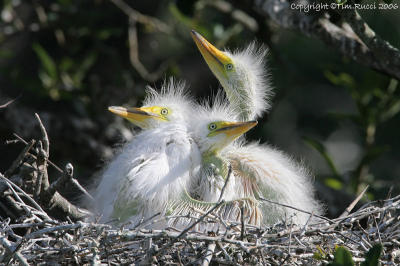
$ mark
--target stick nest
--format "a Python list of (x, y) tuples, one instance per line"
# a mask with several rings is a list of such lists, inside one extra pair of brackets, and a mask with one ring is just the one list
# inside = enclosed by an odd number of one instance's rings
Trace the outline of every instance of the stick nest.
[[(200, 215), (201, 223), (220, 223), (219, 230), (209, 231), (196, 230), (197, 226), (191, 226), (182, 231), (172, 227), (162, 230), (149, 230), (144, 228), (156, 220), (169, 218), (156, 216), (137, 224), (118, 228), (105, 224), (83, 222), (90, 213), (78, 207), (63, 197), (61, 193), (66, 184), (70, 184), (83, 195), (90, 196), (73, 177), (73, 167), (69, 164), (62, 170), (49, 161), (49, 144), (45, 130), (37, 116), (42, 132), (42, 139), (27, 142), (18, 136), (8, 143), (22, 142), (26, 146), (7, 171), (0, 175), (0, 264), (11, 265), (50, 264), (146, 264), (198, 264), (207, 265), (211, 262), (216, 264), (239, 265), (247, 264), (256, 265), (316, 265), (331, 262), (334, 258), (335, 249), (339, 246), (344, 246), (351, 254), (355, 263), (364, 262), (366, 253), (376, 244), (381, 244), (384, 249), (378, 261), (386, 265), (400, 265), (400, 196), (368, 203), (353, 213), (347, 213), (336, 219), (312, 219), (304, 225), (294, 225), (290, 223), (290, 216), (286, 221), (267, 227), (260, 228), (238, 222), (223, 221), (211, 213)], [(47, 172), (48, 165), (54, 167), (62, 176), (50, 184)]]

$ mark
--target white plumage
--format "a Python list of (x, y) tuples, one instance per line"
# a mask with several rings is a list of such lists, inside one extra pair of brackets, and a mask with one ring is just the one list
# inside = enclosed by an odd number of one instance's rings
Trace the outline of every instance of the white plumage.
[(169, 109), (168, 121), (163, 121), (149, 117), (148, 128), (139, 133), (130, 143), (126, 144), (122, 151), (106, 168), (102, 176), (101, 181), (94, 194), (96, 205), (96, 211), (102, 215), (102, 222), (117, 218), (122, 222), (128, 220), (134, 222), (151, 216), (159, 212), (163, 214), (168, 211), (168, 202), (180, 199), (183, 189), (190, 180), (196, 165), (198, 166), (200, 157), (197, 147), (193, 142), (187, 130), (185, 115), (190, 109), (192, 102), (184, 95), (184, 84), (175, 84), (171, 81), (162, 88), (161, 94), (149, 87), (144, 103), (145, 107), (157, 106)]
[[(322, 206), (315, 198), (311, 175), (305, 168), (281, 152), (266, 145), (261, 145), (257, 143), (247, 144), (242, 140), (226, 147), (222, 152), (232, 167), (235, 178), (235, 188), (226, 191), (227, 197), (233, 197), (229, 195), (250, 196), (257, 198), (261, 197), (292, 206), (319, 215), (323, 210)], [(220, 51), (196, 32), (192, 31), (192, 36), (208, 65), (223, 87), (230, 102), (230, 107), (235, 110), (237, 119), (246, 121), (257, 118), (270, 107), (269, 98), (272, 94), (271, 89), (265, 67), (264, 59), (267, 51), (262, 47), (257, 48), (253, 43), (243, 50), (234, 52)], [(270, 224), (286, 217), (292, 217), (293, 223), (305, 223), (310, 215), (292, 209), (265, 202), (261, 203), (264, 224)]]

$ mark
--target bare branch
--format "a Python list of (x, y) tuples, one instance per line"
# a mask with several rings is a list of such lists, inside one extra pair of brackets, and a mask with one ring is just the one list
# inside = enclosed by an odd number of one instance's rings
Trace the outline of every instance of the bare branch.
[(360, 200), (368, 189), (369, 187), (368, 185), (357, 197), (346, 209), (338, 218), (341, 218), (347, 216), (355, 206)]
[(142, 14), (133, 8), (123, 1), (121, 0), (109, 0), (112, 2), (123, 12), (129, 17), (133, 20), (138, 22), (142, 24), (148, 25), (152, 27), (161, 32), (168, 34), (171, 32), (171, 28), (165, 23), (158, 19), (154, 17), (149, 16)]
[[(397, 49), (393, 47), (387, 42), (378, 37), (360, 17), (357, 13), (350, 13), (345, 11), (341, 14), (348, 19), (348, 23), (353, 27), (351, 31), (335, 24), (330, 21), (325, 14), (315, 17), (307, 13), (290, 8), (291, 2), (284, 0), (275, 0), (259, 1), (255, 0), (253, 7), (256, 11), (269, 18), (282, 28), (296, 30), (308, 36), (314, 37), (326, 43), (344, 55), (349, 57), (356, 62), (398, 79), (400, 79), (400, 54)], [(391, 58), (391, 60), (386, 59)]]
[(0, 105), (0, 109), (1, 109), (5, 108), (11, 104), (19, 98), (22, 96), (20, 95), (14, 99), (10, 100), (4, 104)]

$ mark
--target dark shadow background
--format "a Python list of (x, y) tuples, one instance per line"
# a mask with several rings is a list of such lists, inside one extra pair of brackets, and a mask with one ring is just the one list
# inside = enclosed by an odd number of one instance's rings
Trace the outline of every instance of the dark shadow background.
[[(385, 198), (391, 188), (399, 192), (400, 157), (399, 126), (400, 99), (396, 81), (353, 62), (322, 42), (280, 28), (258, 14), (248, 5), (251, 1), (240, 2), (233, 10), (243, 12), (243, 22), (238, 21), (230, 12), (223, 11), (210, 1), (125, 1), (135, 10), (152, 18), (139, 19), (136, 23), (130, 22), (124, 11), (111, 1), (72, 1), (68, 0), (46, 1), (11, 1), (2, 3), (0, 31), (0, 105), (14, 99), (13, 103), (0, 110), (0, 171), (4, 172), (23, 148), (22, 144), (5, 144), (16, 133), (27, 140), (38, 137), (40, 133), (33, 113), (38, 113), (47, 129), (50, 140), (50, 159), (62, 168), (68, 162), (73, 163), (75, 176), (85, 187), (93, 182), (92, 178), (113, 155), (113, 149), (132, 138), (134, 130), (131, 125), (107, 111), (109, 105), (138, 106), (143, 101), (145, 85), (159, 86), (165, 78), (171, 76), (186, 80), (196, 98), (210, 97), (218, 88), (218, 83), (206, 66), (189, 34), (193, 27), (218, 47), (243, 48), (254, 39), (270, 48), (268, 63), (275, 91), (272, 109), (248, 135), (248, 139), (269, 143), (305, 162), (314, 172), (319, 196), (328, 205), (329, 215), (338, 215), (363, 187), (369, 184), (368, 199)], [(360, 12), (374, 30), (396, 47), (400, 46), (400, 10), (366, 10)], [(138, 45), (139, 59), (144, 68), (155, 75), (146, 76), (137, 64), (133, 64), (129, 53), (133, 43)], [(374, 126), (373, 144), (366, 144), (367, 127)], [(129, 42), (128, 29), (137, 31), (137, 42)], [(154, 26), (154, 18), (159, 19), (167, 30)], [(53, 180), (59, 176), (54, 170), (50, 175)], [(73, 192), (66, 192), (71, 199), (77, 196)], [(385, 115), (385, 119), (374, 119)]]

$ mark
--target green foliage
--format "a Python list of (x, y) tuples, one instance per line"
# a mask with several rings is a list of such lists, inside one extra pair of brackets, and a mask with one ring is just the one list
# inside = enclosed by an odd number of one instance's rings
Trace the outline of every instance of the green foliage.
[(333, 262), (329, 263), (328, 266), (353, 266), (354, 264), (351, 253), (344, 247), (337, 247), (334, 253), (334, 257)]
[[(354, 264), (350, 251), (344, 247), (340, 246), (335, 248), (334, 256), (333, 260), (327, 266), (353, 266)], [(381, 244), (375, 244), (365, 255), (365, 261), (361, 263), (361, 266), (379, 266), (379, 258), (381, 255), (383, 248)], [(318, 252), (314, 253), (314, 258), (320, 260), (326, 259), (329, 257), (328, 254), (318, 247)]]
[(345, 178), (340, 173), (331, 157), (322, 143), (314, 139), (305, 136), (304, 141), (321, 154), (333, 174), (324, 180), (325, 184), (334, 189), (342, 189), (350, 184), (351, 192), (358, 193), (366, 186), (367, 182), (374, 180), (374, 176), (369, 172), (370, 166), (373, 163), (385, 153), (389, 151), (388, 145), (378, 145), (375, 141), (378, 129), (387, 121), (397, 115), (400, 111), (400, 97), (396, 96), (398, 82), (395, 80), (391, 80), (386, 88), (379, 87), (374, 84), (362, 84), (349, 74), (343, 72), (336, 74), (330, 71), (325, 71), (325, 77), (333, 84), (347, 89), (357, 108), (358, 113), (329, 113), (330, 117), (339, 121), (349, 121), (358, 127), (363, 140), (362, 141), (364, 152), (360, 161), (352, 173), (348, 184), (344, 183)]
[(312, 147), (320, 153), (322, 157), (323, 157), (330, 168), (335, 178), (341, 179), (341, 177), (332, 159), (329, 155), (326, 149), (322, 143), (316, 140), (309, 138), (311, 137), (304, 136), (303, 139), (306, 143)]
[(365, 257), (365, 261), (361, 263), (361, 266), (378, 266), (379, 264), (379, 259), (381, 255), (383, 248), (384, 247), (380, 244), (376, 244), (368, 251)]

